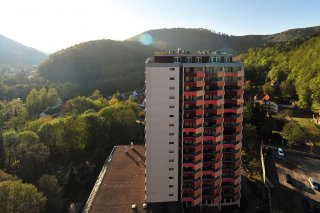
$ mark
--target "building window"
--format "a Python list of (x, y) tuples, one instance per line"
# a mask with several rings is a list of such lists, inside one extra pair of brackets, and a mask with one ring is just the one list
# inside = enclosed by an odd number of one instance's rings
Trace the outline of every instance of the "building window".
[(169, 117), (174, 117), (174, 115), (169, 115)]
[(173, 188), (174, 186), (173, 185), (169, 185), (169, 188)]
[(169, 168), (169, 171), (173, 171), (175, 169), (173, 168)]
[(174, 153), (174, 150), (169, 150), (169, 153)]
[(170, 136), (173, 136), (175, 134), (173, 133), (169, 133)]
[(169, 194), (169, 196), (174, 196), (174, 194)]
[(196, 57), (196, 61), (197, 63), (201, 63), (202, 61), (202, 57)]
[(174, 142), (169, 142), (169, 144), (174, 144)]
[(175, 78), (174, 77), (170, 77), (170, 80), (175, 80)]
[(173, 127), (175, 125), (173, 124), (169, 124), (169, 127)]
[(175, 97), (173, 96), (169, 96), (169, 99), (175, 99)]
[(175, 108), (175, 106), (174, 105), (170, 105), (169, 108)]
[(174, 179), (174, 177), (173, 176), (169, 176), (169, 179)]
[(174, 90), (176, 88), (174, 87), (169, 87), (170, 90)]
[(176, 69), (174, 68), (170, 68), (170, 71), (174, 71)]
[(169, 162), (174, 162), (174, 159), (169, 159)]

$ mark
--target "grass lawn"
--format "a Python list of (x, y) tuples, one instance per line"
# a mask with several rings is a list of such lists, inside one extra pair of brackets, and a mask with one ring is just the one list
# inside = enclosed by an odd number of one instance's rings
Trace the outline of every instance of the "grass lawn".
[(294, 110), (291, 117), (307, 134), (306, 137), (318, 146), (320, 146), (320, 126), (316, 124), (312, 121), (312, 112), (305, 111), (299, 110)]

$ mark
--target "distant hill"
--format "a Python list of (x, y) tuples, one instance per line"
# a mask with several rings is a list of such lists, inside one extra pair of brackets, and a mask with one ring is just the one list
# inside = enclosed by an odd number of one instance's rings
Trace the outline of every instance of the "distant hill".
[(137, 42), (105, 40), (97, 40), (83, 43), (73, 46), (50, 55), (48, 59), (39, 66), (39, 73), (46, 79), (55, 82), (70, 82), (79, 86), (81, 94), (88, 94), (95, 89), (99, 89), (106, 95), (110, 95), (118, 90), (123, 91), (128, 91), (139, 87), (140, 89), (144, 84), (144, 63), (147, 57), (153, 54), (156, 50), (155, 48), (142, 45)]
[(38, 64), (48, 56), (44, 53), (30, 47), (28, 47), (15, 41), (3, 36), (4, 35), (0, 35), (0, 66), (5, 64), (8, 65), (26, 64), (27, 65), (36, 65)]
[(237, 55), (238, 54), (246, 51), (250, 48), (261, 46), (283, 41), (288, 41), (303, 37), (309, 37), (320, 33), (320, 26), (315, 27), (303, 28), (288, 30), (280, 33), (269, 35), (256, 35), (234, 36), (221, 33), (217, 33), (206, 29), (187, 29), (183, 28), (161, 29), (147, 31), (143, 33), (128, 39), (130, 41), (139, 41), (142, 35), (147, 34), (151, 35), (153, 39), (151, 46), (166, 50), (174, 50), (178, 48), (181, 48), (189, 50), (219, 50)]
[(231, 36), (224, 34), (215, 33), (204, 29), (185, 29), (181, 28), (153, 30), (147, 32), (153, 37), (154, 41), (151, 45), (143, 45), (138, 42), (141, 34), (122, 42), (120, 41), (105, 40), (89, 41), (64, 49), (49, 56), (39, 67), (40, 74), (46, 79), (53, 82), (70, 82), (76, 84), (80, 89), (80, 94), (87, 95), (95, 89), (101, 90), (104, 95), (109, 95), (118, 90), (123, 91), (127, 91), (144, 86), (144, 65), (145, 59), (159, 49), (174, 50), (179, 47), (190, 50), (220, 50), (235, 54), (246, 52), (248, 48), (264, 46), (269, 46), (281, 42), (293, 40), (300, 38), (304, 40), (320, 33), (320, 27), (313, 27), (311, 28), (295, 29), (271, 35), (261, 35)]

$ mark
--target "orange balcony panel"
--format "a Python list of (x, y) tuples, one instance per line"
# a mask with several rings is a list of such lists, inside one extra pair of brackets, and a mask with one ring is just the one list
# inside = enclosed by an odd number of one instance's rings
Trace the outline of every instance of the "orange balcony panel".
[(222, 182), (227, 182), (234, 183), (234, 179), (232, 178), (222, 178)]
[(195, 161), (198, 161), (202, 159), (203, 158), (203, 154), (201, 153), (195, 156)]
[(183, 197), (182, 200), (184, 202), (192, 202), (193, 200), (193, 198), (191, 197)]
[(239, 114), (243, 112), (243, 107), (239, 107), (241, 108), (226, 108), (224, 109), (224, 113), (232, 113)]
[(217, 100), (205, 100), (204, 103), (206, 104), (219, 105), (219, 106), (223, 104), (224, 104), (224, 99), (219, 99)]
[(213, 191), (214, 195), (220, 195), (221, 192), (221, 188), (220, 187), (218, 188)]
[(222, 149), (223, 145), (221, 144), (219, 144), (215, 146), (214, 149), (216, 151), (220, 151)]
[(202, 168), (203, 166), (203, 164), (201, 163), (199, 163), (194, 166), (194, 170), (196, 170), (197, 172), (197, 170)]
[(220, 178), (216, 180), (215, 179), (214, 184), (216, 186), (220, 186), (222, 182), (222, 179)]
[(225, 82), (225, 85), (239, 86), (243, 86), (243, 80), (239, 80), (237, 81), (229, 82)]
[(237, 77), (244, 76), (244, 71), (239, 71), (237, 72), (225, 72), (225, 76), (233, 76)]
[(204, 123), (204, 119), (203, 118), (200, 118), (196, 119), (196, 124), (197, 126), (203, 123)]
[(213, 203), (216, 205), (219, 205), (221, 200), (221, 196), (218, 196), (213, 199)]
[(193, 163), (183, 163), (183, 167), (187, 168), (191, 168), (192, 167), (193, 169), (194, 165)]
[(243, 99), (235, 99), (233, 100), (229, 99), (225, 99), (225, 103), (228, 104), (234, 104), (238, 105), (243, 104), (244, 100), (243, 102)]
[(195, 142), (198, 143), (203, 141), (203, 137), (201, 136), (195, 138)]
[(195, 105), (198, 106), (202, 106), (204, 103), (203, 99), (199, 100), (196, 100), (196, 101)]
[(222, 81), (217, 81), (216, 84), (218, 87), (224, 86), (225, 84), (225, 82), (221, 80)]
[(183, 132), (190, 133), (190, 132), (193, 133), (195, 132), (195, 128), (183, 128)]
[(194, 196), (196, 197), (201, 194), (201, 190), (202, 192), (201, 188), (201, 187), (195, 191), (194, 192)]
[(235, 162), (235, 167), (238, 168), (241, 166), (241, 160), (239, 158), (239, 160)]
[(213, 176), (216, 178), (221, 177), (222, 173), (222, 169), (219, 170), (213, 173), (215, 174)]
[(203, 80), (198, 80), (200, 81), (196, 81), (196, 87), (204, 87), (205, 84)]
[(224, 117), (224, 120), (227, 121), (232, 121), (237, 123), (242, 122), (243, 119), (242, 116), (238, 116), (240, 117)]
[(202, 196), (199, 197), (193, 201), (193, 205), (195, 206), (199, 206), (200, 205), (202, 200), (201, 197)]
[(196, 116), (200, 116), (203, 115), (204, 111), (204, 109), (197, 109), (196, 112)]
[(204, 71), (197, 71), (196, 73), (196, 77), (199, 78), (203, 78), (204, 76)]
[[(196, 173), (195, 174), (194, 178), (197, 179), (201, 177), (203, 173), (204, 172), (200, 171)], [(201, 181), (201, 180), (200, 179), (200, 181)]]
[(202, 181), (201, 180), (201, 179), (197, 181), (194, 183), (194, 188), (196, 188), (200, 186), (201, 186)]
[(218, 161), (220, 162), (216, 162), (214, 165), (214, 169), (216, 170), (222, 167), (222, 161)]
[(225, 90), (215, 90), (211, 91), (205, 91), (205, 94), (208, 95), (223, 96), (225, 92), (223, 91)]
[(235, 143), (234, 149), (237, 150), (241, 148), (242, 148), (242, 143), (240, 142), (236, 144)]
[(215, 161), (217, 161), (221, 159), (222, 157), (222, 153), (219, 153), (215, 155)]
[(204, 128), (203, 127), (199, 127), (195, 129), (195, 133), (198, 134), (203, 132), (204, 130)]
[(211, 171), (203, 171), (203, 175), (213, 175), (214, 173), (214, 172), (210, 170)]
[(197, 152), (202, 151), (203, 146), (199, 145), (201, 146), (197, 146), (195, 149), (196, 154)]
[(195, 96), (196, 92), (197, 91), (184, 91), (184, 96)]
[(235, 170), (234, 175), (235, 176), (240, 176), (241, 172), (241, 168), (239, 166), (239, 168)]
[(238, 152), (234, 154), (234, 158), (240, 158), (241, 156), (241, 151)]

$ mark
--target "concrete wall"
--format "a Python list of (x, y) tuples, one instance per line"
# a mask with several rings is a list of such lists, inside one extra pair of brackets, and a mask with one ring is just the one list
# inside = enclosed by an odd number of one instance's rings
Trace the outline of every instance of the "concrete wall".
[[(147, 64), (146, 71), (146, 202), (163, 202), (178, 201), (178, 178), (179, 134), (179, 64), (170, 64), (170, 66), (159, 67), (158, 65)], [(170, 78), (174, 78), (174, 80), (170, 80)], [(174, 108), (170, 108), (170, 106), (174, 106)], [(169, 143), (173, 141), (173, 145)], [(169, 169), (173, 167), (173, 171)], [(175, 117), (170, 117), (171, 114)], [(169, 187), (171, 185), (174, 187)]]

